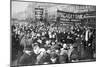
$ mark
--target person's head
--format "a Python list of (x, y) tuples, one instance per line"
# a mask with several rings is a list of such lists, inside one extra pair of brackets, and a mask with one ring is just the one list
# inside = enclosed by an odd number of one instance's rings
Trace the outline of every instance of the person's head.
[(54, 51), (58, 54), (60, 54), (60, 50), (58, 49), (57, 49)]
[(40, 47), (38, 45), (34, 45), (33, 48), (34, 53), (36, 54), (40, 53), (39, 52)]
[(42, 36), (46, 35), (45, 34), (45, 32), (42, 32)]
[(51, 59), (52, 57), (53, 59), (57, 57), (57, 55), (55, 51), (52, 51), (50, 55), (51, 55)]
[(69, 44), (71, 50), (73, 48), (73, 44)]
[(52, 45), (55, 45), (55, 42), (52, 42)]
[(29, 33), (27, 33), (27, 37), (29, 37)]
[(49, 49), (46, 51), (49, 55), (51, 52), (51, 50)]
[(38, 39), (37, 42), (42, 43), (42, 40)]
[(46, 44), (50, 44), (51, 41), (50, 40), (46, 40), (45, 44), (46, 42)]
[(64, 43), (63, 46), (63, 48), (67, 48), (67, 44)]

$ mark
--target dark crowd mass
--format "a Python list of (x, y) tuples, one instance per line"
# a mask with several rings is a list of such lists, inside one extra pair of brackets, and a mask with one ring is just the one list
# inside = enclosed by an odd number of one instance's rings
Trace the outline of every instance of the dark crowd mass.
[(60, 28), (60, 29), (56, 26), (52, 24), (46, 25), (46, 24), (42, 22), (39, 22), (35, 24), (30, 23), (26, 23), (20, 24), (21, 23), (16, 23), (12, 25), (11, 26), (11, 37), (12, 49), (12, 53), (11, 62), (13, 66), (16, 60), (16, 64), (14, 65), (33, 65), (50, 64), (59, 64), (66, 63), (79, 62), (91, 59), (95, 59), (96, 58), (95, 53), (96, 55), (96, 29), (88, 27), (89, 26), (82, 26), (79, 24), (77, 24), (70, 26), (70, 30), (67, 30), (65, 27), (65, 30)]

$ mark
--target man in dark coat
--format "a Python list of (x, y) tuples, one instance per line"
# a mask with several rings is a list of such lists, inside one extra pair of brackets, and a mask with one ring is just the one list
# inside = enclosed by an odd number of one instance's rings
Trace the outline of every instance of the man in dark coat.
[(20, 58), (18, 64), (20, 66), (32, 65), (35, 64), (36, 57), (37, 55), (29, 49), (26, 49), (24, 53)]
[(23, 54), (19, 59), (18, 65), (31, 65), (35, 63), (35, 61), (32, 61), (36, 58), (36, 54), (33, 52), (32, 43), (32, 39), (27, 37), (28, 36), (24, 36), (22, 39), (20, 44), (24, 46)]

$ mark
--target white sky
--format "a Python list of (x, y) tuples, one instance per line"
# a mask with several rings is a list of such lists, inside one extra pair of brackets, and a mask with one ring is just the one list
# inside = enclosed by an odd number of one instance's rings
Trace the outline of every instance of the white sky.
[(29, 2), (21, 2), (15, 1), (17, 2), (13, 1), (12, 2), (12, 6), (11, 4), (12, 8), (11, 6), (12, 16), (14, 15), (12, 14), (17, 14), (17, 13), (25, 11), (26, 8), (29, 4)]

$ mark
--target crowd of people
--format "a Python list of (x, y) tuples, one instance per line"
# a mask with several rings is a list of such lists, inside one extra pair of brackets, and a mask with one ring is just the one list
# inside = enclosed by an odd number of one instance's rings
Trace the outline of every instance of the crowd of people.
[(39, 22), (35, 24), (29, 23), (23, 23), (25, 24), (17, 23), (12, 25), (11, 28), (12, 52), (12, 61), (13, 61), (17, 59), (17, 65), (28, 65), (45, 64), (53, 64), (66, 63), (78, 61), (82, 59), (93, 59), (95, 58), (96, 42), (96, 30), (88, 27), (89, 26), (82, 26), (75, 24), (77, 25), (72, 25), (68, 31), (66, 28), (60, 29), (56, 26), (52, 24), (48, 25), (45, 25), (45, 23)]

